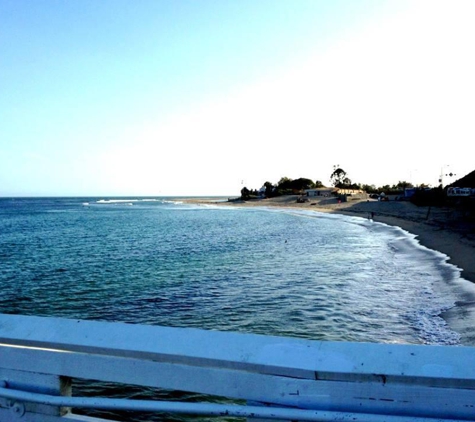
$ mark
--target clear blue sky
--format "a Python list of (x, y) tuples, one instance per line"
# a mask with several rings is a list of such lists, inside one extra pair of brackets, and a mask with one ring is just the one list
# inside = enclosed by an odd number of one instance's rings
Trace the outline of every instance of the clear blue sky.
[(474, 142), (475, 66), (473, 54), (475, 3), (470, 0), (439, 1), (435, 0), (232, 0), (100, 0), (63, 1), (55, 0), (1, 0), (0, 13), (0, 196), (45, 195), (236, 195), (244, 184), (257, 189), (267, 180), (275, 183), (282, 177), (306, 177), (328, 183), (333, 166), (338, 163), (355, 183), (393, 184), (403, 180), (436, 185), (441, 170), (462, 176), (475, 169), (471, 153)]

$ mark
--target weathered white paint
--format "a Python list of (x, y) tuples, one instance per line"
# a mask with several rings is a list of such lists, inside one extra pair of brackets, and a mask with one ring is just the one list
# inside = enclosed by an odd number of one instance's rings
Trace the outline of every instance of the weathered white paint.
[[(401, 421), (412, 417), (475, 420), (475, 348), (457, 347), (328, 342), (203, 330), (6, 315), (0, 316), (0, 380), (7, 381), (6, 389), (40, 393), (53, 396), (69, 395), (59, 383), (66, 376), (204, 393), (314, 411), (327, 412), (330, 418), (341, 417), (341, 413), (356, 415), (356, 420), (364, 420), (364, 414), (379, 415), (393, 415), (387, 421), (399, 416)], [(50, 412), (30, 403), (21, 420), (41, 414), (49, 421)], [(45, 374), (49, 381), (30, 382), (36, 374)], [(0, 399), (0, 422), (3, 412), (10, 410), (4, 400)]]
[[(190, 364), (232, 369), (250, 368), (270, 374), (315, 379), (315, 372), (321, 373), (318, 377), (339, 378), (339, 374), (344, 377), (349, 373), (368, 375), (381, 374), (388, 376), (408, 376), (433, 380), (445, 379), (444, 384), (452, 380), (464, 380), (475, 385), (475, 356), (471, 347), (456, 347), (382, 344), (333, 342), (327, 342), (259, 335), (200, 330), (188, 328), (176, 328), (116, 323), (111, 323), (11, 315), (0, 315), (0, 343), (22, 345), (105, 355), (158, 360), (164, 362)], [(466, 362), (464, 366), (460, 365), (461, 361)]]
[[(69, 380), (60, 377), (59, 374), (41, 373), (36, 370), (30, 371), (10, 369), (4, 369), (8, 366), (2, 363), (5, 355), (0, 348), (0, 387), (7, 385), (14, 390), (23, 390), (53, 395), (61, 395), (70, 394), (70, 385)], [(50, 415), (57, 415), (63, 414), (68, 410), (41, 404), (37, 404), (25, 403), (26, 411), (31, 412)], [(0, 408), (5, 408), (10, 407), (7, 399), (0, 396)]]
[[(5, 396), (10, 397), (26, 402), (47, 403), (62, 406), (108, 409), (108, 410), (121, 409), (135, 411), (178, 413), (201, 415), (274, 419), (287, 419), (303, 421), (353, 421), (380, 422), (382, 417), (387, 421), (402, 422), (434, 422), (433, 418), (417, 418), (413, 416), (401, 416), (357, 413), (299, 409), (276, 407), (229, 405), (210, 403), (189, 403), (143, 400), (134, 400), (90, 398), (56, 397), (41, 395), (36, 393), (16, 392), (0, 388), (0, 393)], [(447, 422), (451, 419), (445, 419)]]
[(36, 413), (27, 412), (21, 416), (17, 414), (8, 408), (0, 408), (0, 422), (111, 422), (111, 420), (89, 417), (81, 415), (77, 415), (72, 413), (67, 413), (61, 417)]

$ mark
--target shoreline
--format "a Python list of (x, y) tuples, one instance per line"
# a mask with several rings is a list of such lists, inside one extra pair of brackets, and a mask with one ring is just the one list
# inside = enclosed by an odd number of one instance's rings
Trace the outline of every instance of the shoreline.
[[(414, 221), (403, 217), (380, 214), (375, 214), (374, 221), (381, 222), (392, 226), (396, 226), (416, 236), (416, 240), (422, 245), (428, 248), (442, 253), (448, 257), (447, 262), (459, 268), (461, 272), (461, 277), (475, 284), (475, 239), (466, 234), (459, 228), (450, 228), (441, 221)], [(342, 210), (340, 214), (355, 216), (362, 216), (358, 212)]]
[[(393, 201), (384, 202), (368, 199), (360, 199), (342, 203), (338, 203), (337, 198), (329, 198), (319, 199), (309, 198), (309, 202), (296, 203), (297, 195), (283, 197), (246, 201), (220, 202), (210, 199), (193, 199), (184, 202), (199, 204), (212, 204), (222, 206), (257, 207), (276, 207), (290, 209), (303, 209), (326, 213), (331, 213), (363, 218), (370, 218), (373, 212), (373, 221), (379, 222), (392, 226), (398, 227), (416, 236), (415, 240), (423, 246), (441, 253), (447, 256), (446, 262), (455, 266), (460, 270), (460, 277), (475, 284), (475, 224), (464, 221), (460, 218), (459, 211), (455, 209), (434, 207), (419, 207), (407, 201)], [(475, 346), (475, 303), (470, 296), (466, 299), (456, 302), (455, 306), (439, 314), (451, 328), (460, 335), (460, 346)]]
[(281, 197), (246, 201), (224, 202), (216, 202), (211, 199), (191, 200), (185, 202), (211, 204), (226, 206), (295, 208), (327, 213), (333, 213), (364, 218), (370, 218), (372, 212), (374, 221), (398, 227), (415, 235), (420, 244), (428, 248), (442, 253), (448, 257), (447, 262), (460, 269), (462, 278), (475, 283), (475, 225), (461, 222), (457, 210), (437, 207), (419, 207), (407, 201), (393, 201), (382, 202), (370, 199), (359, 199), (341, 203), (335, 198), (309, 198), (308, 202), (296, 203), (297, 195), (290, 195)]

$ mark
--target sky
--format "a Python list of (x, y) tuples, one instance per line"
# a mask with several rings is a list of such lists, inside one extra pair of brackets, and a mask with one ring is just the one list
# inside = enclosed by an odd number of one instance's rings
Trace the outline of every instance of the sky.
[(441, 173), (446, 185), (474, 170), (475, 110), (475, 1), (465, 0), (12, 0), (0, 1), (0, 196), (139, 196), (238, 195), (242, 187), (259, 188), (267, 181), (275, 184), (283, 177), (316, 179), (329, 186), (334, 165), (343, 168), (352, 182), (379, 186), (406, 181), (438, 186)]

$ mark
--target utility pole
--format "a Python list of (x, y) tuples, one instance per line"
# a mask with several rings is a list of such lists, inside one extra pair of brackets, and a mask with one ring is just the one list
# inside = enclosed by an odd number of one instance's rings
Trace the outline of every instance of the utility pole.
[(449, 165), (446, 165), (441, 167), (441, 171), (439, 179), (439, 182), (442, 188), (444, 188), (444, 176), (448, 177), (452, 177), (456, 176), (456, 174), (452, 172), (447, 172), (449, 173), (444, 174), (444, 168), (447, 167), (448, 169)]

